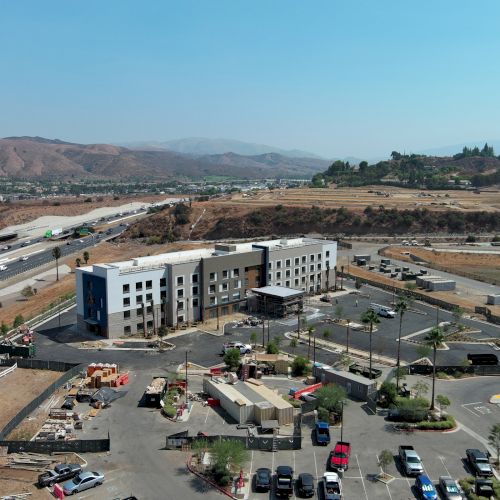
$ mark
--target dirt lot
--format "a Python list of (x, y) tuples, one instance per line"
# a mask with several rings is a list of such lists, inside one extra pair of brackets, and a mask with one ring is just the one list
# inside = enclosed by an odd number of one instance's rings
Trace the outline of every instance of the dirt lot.
[(4, 203), (0, 204), (0, 229), (9, 226), (21, 224), (37, 219), (38, 217), (50, 215), (63, 216), (70, 216), (81, 215), (97, 208), (104, 207), (118, 206), (133, 202), (155, 202), (165, 199), (165, 195), (125, 196), (120, 196), (118, 200), (114, 200), (112, 196), (98, 196), (91, 197), (93, 201), (89, 203), (83, 201), (88, 197), (83, 195), (78, 198), (74, 197), (68, 198), (55, 198), (48, 200), (29, 200), (10, 203)]
[(498, 192), (483, 192), (476, 194), (470, 191), (423, 191), (411, 189), (404, 189), (387, 186), (369, 186), (360, 188), (335, 188), (319, 189), (303, 188), (257, 192), (254, 196), (242, 192), (213, 203), (220, 205), (233, 205), (257, 207), (280, 204), (294, 206), (309, 206), (314, 205), (324, 208), (328, 207), (337, 208), (342, 206), (355, 211), (361, 211), (368, 205), (375, 207), (383, 205), (387, 208), (412, 209), (425, 207), (430, 210), (443, 210), (452, 209), (466, 211), (473, 210), (500, 211), (500, 196)]
[(430, 250), (421, 248), (395, 247), (391, 247), (384, 250), (383, 254), (385, 256), (409, 262), (413, 262), (408, 253), (413, 254), (437, 269), (488, 282), (494, 284), (500, 283), (500, 254), (476, 253), (471, 252), (441, 251), (436, 249)]
[(0, 390), (0, 401), (2, 402), (0, 406), (0, 428), (2, 428), (25, 406), (62, 375), (61, 372), (18, 368), (1, 379)]

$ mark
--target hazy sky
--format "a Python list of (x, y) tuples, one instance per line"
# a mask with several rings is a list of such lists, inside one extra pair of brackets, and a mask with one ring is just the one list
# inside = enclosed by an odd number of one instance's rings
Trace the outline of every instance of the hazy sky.
[(0, 0), (0, 136), (35, 135), (81, 142), (121, 142), (137, 140), (162, 140), (194, 136), (231, 138), (289, 148), (299, 148), (325, 155), (386, 156), (394, 149), (410, 151), (470, 141), (500, 138), (500, 1), (492, 0), (477, 2), (462, 0), (364, 0), (325, 1), (265, 0), (134, 1), (118, 0), (50, 1)]

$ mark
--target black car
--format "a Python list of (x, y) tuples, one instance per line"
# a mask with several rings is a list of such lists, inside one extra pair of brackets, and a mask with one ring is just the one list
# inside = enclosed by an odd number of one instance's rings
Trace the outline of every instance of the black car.
[(262, 490), (268, 491), (271, 489), (272, 481), (272, 473), (270, 469), (266, 468), (258, 468), (255, 473), (255, 488), (257, 491)]
[(314, 483), (314, 479), (312, 475), (308, 473), (301, 473), (298, 477), (297, 484), (298, 494), (302, 497), (310, 497), (314, 496), (314, 490), (315, 492)]

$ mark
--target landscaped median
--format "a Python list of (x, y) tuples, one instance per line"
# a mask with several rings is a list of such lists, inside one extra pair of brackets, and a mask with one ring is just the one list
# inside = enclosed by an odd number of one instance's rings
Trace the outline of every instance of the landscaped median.
[(402, 430), (413, 431), (448, 431), (456, 429), (456, 421), (452, 415), (444, 415), (438, 420), (425, 420), (413, 423), (409, 422), (402, 422), (397, 424), (398, 429)]

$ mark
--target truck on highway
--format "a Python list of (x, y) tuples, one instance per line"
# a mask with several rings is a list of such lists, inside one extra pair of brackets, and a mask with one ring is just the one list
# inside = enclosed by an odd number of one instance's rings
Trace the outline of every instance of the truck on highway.
[(0, 271), (5, 271), (7, 270), (7, 266), (3, 264), (1, 265), (0, 266)]
[(61, 228), (53, 228), (55, 229), (50, 229), (46, 231), (44, 236), (45, 238), (49, 238), (60, 235), (63, 231), (63, 229)]
[(423, 473), (423, 466), (420, 458), (413, 446), (405, 445), (401, 445), (399, 448), (399, 457), (404, 468), (406, 474), (410, 476), (413, 475), (418, 475)]

